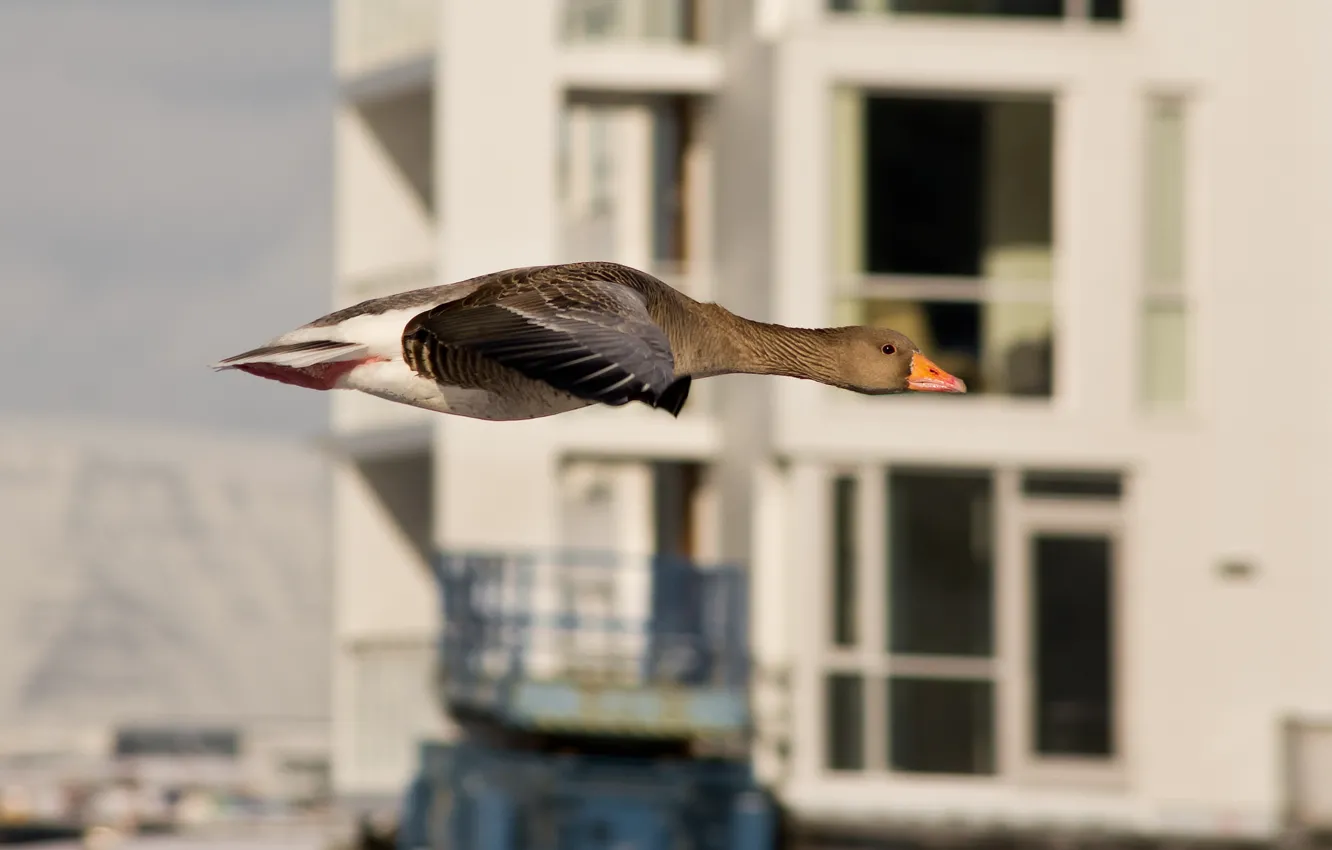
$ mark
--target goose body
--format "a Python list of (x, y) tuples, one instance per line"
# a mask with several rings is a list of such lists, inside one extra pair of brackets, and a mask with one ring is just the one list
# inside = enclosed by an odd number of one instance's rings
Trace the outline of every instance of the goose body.
[(810, 379), (864, 393), (886, 393), (910, 390), (964, 392), (966, 386), (928, 361), (904, 335), (883, 328), (802, 329), (752, 322), (713, 304), (697, 302), (649, 274), (617, 263), (587, 262), (511, 269), (458, 282), (376, 298), (323, 316), (257, 348), (215, 363), (215, 369), (231, 369), (315, 390), (349, 389), (433, 411), (488, 420), (520, 420), (554, 415), (598, 403), (617, 406), (637, 401), (678, 415), (686, 402), (692, 380), (727, 373), (775, 374)]

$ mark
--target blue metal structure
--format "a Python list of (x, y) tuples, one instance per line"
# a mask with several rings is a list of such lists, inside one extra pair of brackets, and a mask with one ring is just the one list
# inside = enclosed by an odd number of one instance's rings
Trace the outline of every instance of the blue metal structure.
[[(477, 733), (457, 743), (427, 742), (421, 745), (419, 772), (407, 794), (398, 833), (401, 850), (589, 850), (617, 847), (651, 850), (771, 850), (775, 807), (756, 783), (745, 755), (750, 727), (748, 699), (747, 582), (743, 570), (730, 566), (703, 566), (678, 558), (626, 558), (604, 552), (445, 552), (434, 564), (444, 606), (436, 682), (441, 707)], [(688, 743), (671, 759), (628, 754), (645, 741)], [(730, 751), (733, 761), (701, 760), (682, 755), (702, 744), (712, 753)]]
[(743, 571), (733, 566), (702, 566), (680, 558), (659, 557), (636, 559), (598, 552), (463, 552), (443, 554), (435, 564), (444, 604), (438, 689), (446, 711), (489, 716), (508, 727), (556, 732), (728, 740), (740, 748), (748, 729), (747, 583)]
[(400, 850), (537, 850), (593, 850), (624, 847), (639, 850), (769, 850), (775, 839), (771, 800), (755, 786), (747, 764), (737, 762), (672, 761), (506, 751), (464, 742), (457, 745), (425, 744), (421, 752), (422, 773), (409, 800), (399, 838)]

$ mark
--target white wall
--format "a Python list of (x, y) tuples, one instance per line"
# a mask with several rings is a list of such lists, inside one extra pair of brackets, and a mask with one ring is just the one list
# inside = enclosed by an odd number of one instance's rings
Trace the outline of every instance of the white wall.
[(335, 524), (334, 591), (334, 785), (342, 793), (396, 793), (414, 763), (416, 738), (445, 730), (430, 686), (434, 644), (439, 625), (440, 600), (427, 560), (431, 506), (429, 495), (430, 454), (421, 452), (394, 459), (340, 459), (335, 466), (333, 490)]
[[(720, 415), (677, 420), (640, 410), (587, 410), (544, 421), (501, 424), (435, 417), (433, 541), (439, 545), (545, 547), (560, 539), (558, 469), (564, 455), (702, 457), (720, 462), (721, 555), (754, 558), (757, 654), (769, 668), (791, 667), (794, 755), (789, 764), (764, 763), (799, 808), (864, 818), (891, 811), (953, 813), (995, 820), (1091, 818), (1150, 826), (1263, 830), (1279, 811), (1278, 723), (1287, 711), (1332, 712), (1332, 619), (1320, 613), (1332, 593), (1332, 536), (1325, 534), (1325, 481), (1332, 477), (1332, 397), (1318, 377), (1332, 371), (1324, 318), (1332, 315), (1332, 259), (1324, 233), (1332, 215), (1331, 53), (1322, 49), (1332, 12), (1325, 0), (1135, 0), (1122, 30), (824, 18), (822, 0), (764, 1), (757, 31), (738, 14), (719, 53), (726, 71), (707, 130), (716, 145), (717, 299), (750, 315), (806, 326), (831, 321), (830, 88), (837, 83), (974, 91), (1050, 92), (1056, 97), (1056, 397), (1049, 402), (992, 398), (860, 398), (799, 381), (719, 378)], [(820, 681), (808, 608), (825, 579), (823, 478), (830, 463), (869, 461), (946, 464), (1117, 466), (1131, 474), (1124, 559), (1126, 774), (1111, 793), (1027, 787), (1013, 783), (828, 778), (821, 773)], [(557, 259), (556, 130), (567, 58), (554, 42), (556, 5), (542, 0), (441, 4), (434, 141), (438, 223), (427, 220), (352, 116), (342, 118), (340, 268), (345, 275), (392, 261), (433, 257), (438, 281)], [(1155, 90), (1189, 96), (1188, 256), (1194, 300), (1195, 400), (1187, 414), (1147, 416), (1136, 401), (1144, 97)], [(348, 580), (347, 632), (432, 628), (435, 595), (390, 524), (344, 473), (337, 486), (344, 563), (383, 558), (390, 571)], [(1234, 557), (1251, 559), (1256, 571), (1248, 581), (1223, 581), (1217, 566)], [(584, 64), (634, 52), (622, 44), (605, 54), (579, 47)], [(767, 691), (765, 712), (782, 702)]]
[[(893, 800), (905, 811), (968, 812), (983, 819), (1038, 820), (1078, 814), (1182, 828), (1260, 830), (1275, 826), (1282, 803), (1278, 732), (1287, 712), (1332, 710), (1332, 659), (1327, 650), (1328, 546), (1325, 524), (1329, 393), (1311, 378), (1327, 360), (1325, 280), (1332, 274), (1332, 257), (1309, 223), (1328, 220), (1332, 178), (1327, 152), (1332, 106), (1324, 91), (1332, 61), (1315, 47), (1330, 10), (1313, 0), (1266, 4), (1139, 0), (1125, 35), (901, 23), (809, 29), (790, 35), (779, 50), (780, 91), (773, 130), (778, 144), (777, 316), (788, 323), (817, 324), (830, 315), (826, 292), (808, 282), (827, 278), (832, 248), (821, 211), (829, 208), (826, 174), (808, 164), (829, 160), (829, 112), (829, 87), (837, 82), (982, 91), (1054, 91), (1058, 97), (1056, 187), (1060, 338), (1057, 350), (1057, 398), (1048, 405), (984, 399), (858, 399), (794, 381), (777, 386), (779, 449), (814, 463), (873, 457), (888, 462), (1122, 465), (1134, 474), (1126, 560), (1128, 782), (1119, 794), (1024, 789), (1000, 784), (830, 779), (818, 767), (820, 693), (810, 649), (797, 698), (794, 800), (813, 810), (867, 816)], [(1142, 95), (1156, 88), (1191, 93), (1189, 247), (1198, 304), (1197, 400), (1191, 414), (1149, 418), (1135, 404), (1135, 291), (1138, 281)], [(811, 466), (792, 469), (791, 560), (817, 572), (825, 557), (817, 524), (795, 521), (825, 507)], [(1251, 559), (1257, 571), (1249, 581), (1224, 581), (1217, 567), (1231, 557)], [(823, 576), (803, 576), (795, 598), (806, 599)], [(791, 561), (760, 565), (759, 571), (789, 572)]]

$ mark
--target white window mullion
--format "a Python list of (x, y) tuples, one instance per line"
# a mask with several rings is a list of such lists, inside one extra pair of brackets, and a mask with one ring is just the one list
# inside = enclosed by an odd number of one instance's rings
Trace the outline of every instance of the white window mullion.
[(892, 655), (886, 673), (903, 677), (986, 681), (997, 680), (997, 664), (993, 658), (977, 657), (909, 655)]

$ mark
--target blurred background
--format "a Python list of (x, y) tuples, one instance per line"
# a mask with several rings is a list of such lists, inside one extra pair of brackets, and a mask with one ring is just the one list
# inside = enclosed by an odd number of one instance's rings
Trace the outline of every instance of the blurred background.
[[(1304, 0), (7, 0), (0, 16), (0, 350), (9, 364), (0, 406), (0, 842), (138, 846), (498, 848), (844, 848), (1332, 845), (1332, 368), (1332, 96), (1332, 1)], [(867, 322), (900, 329), (972, 389), (962, 398), (862, 397), (801, 381), (728, 375), (697, 385), (682, 416), (603, 407), (522, 423), (478, 423), (342, 392), (325, 395), (206, 367), (340, 306), (505, 268), (584, 259), (619, 260), (750, 317), (804, 327)]]

